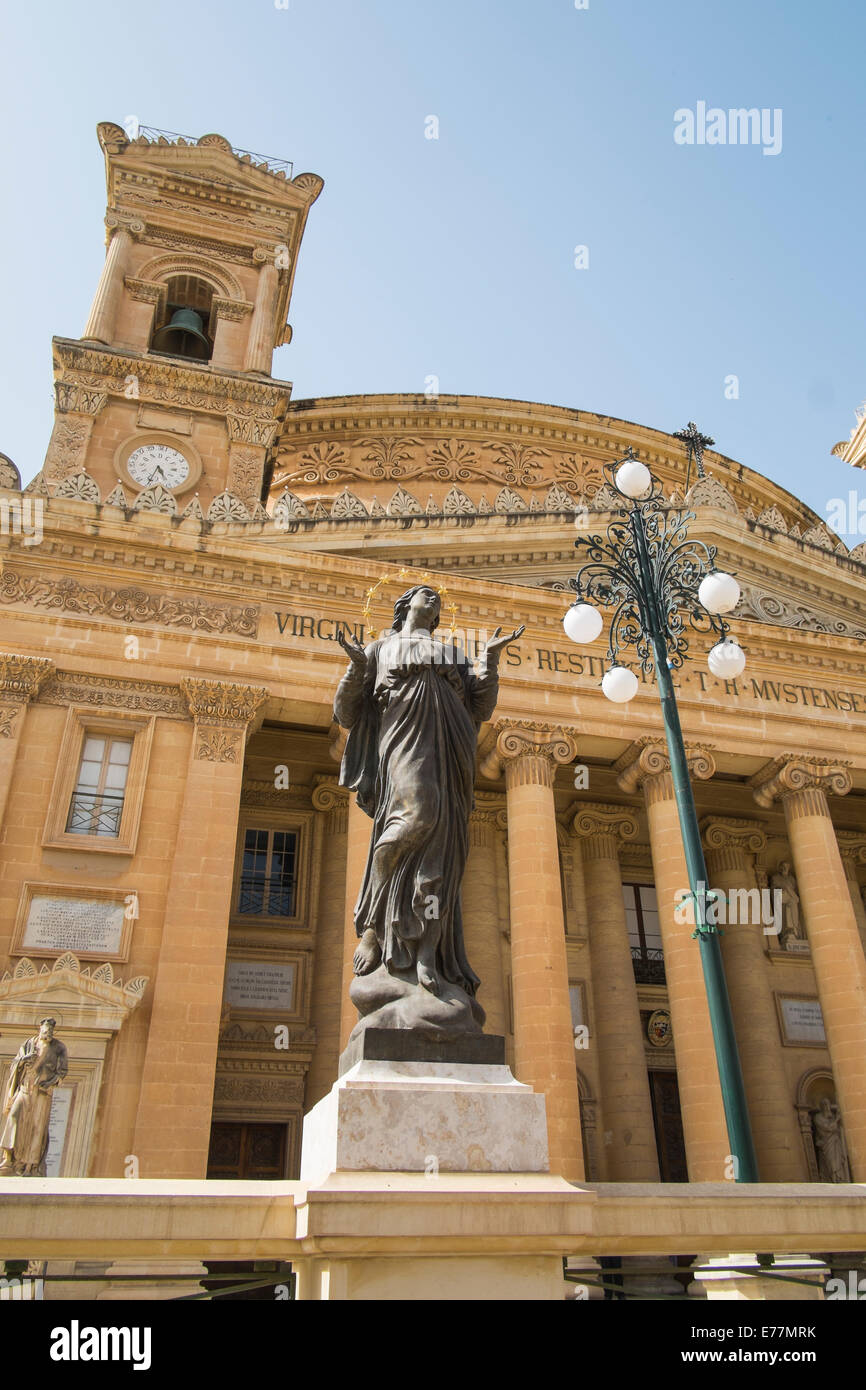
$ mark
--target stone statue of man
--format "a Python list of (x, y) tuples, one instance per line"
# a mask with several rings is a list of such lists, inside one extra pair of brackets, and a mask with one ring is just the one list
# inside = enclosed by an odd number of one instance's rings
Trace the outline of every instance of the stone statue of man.
[(0, 1135), (0, 1175), (43, 1176), (49, 1136), (49, 1119), (54, 1088), (64, 1080), (68, 1070), (68, 1052), (66, 1047), (54, 1034), (56, 1019), (46, 1018), (40, 1021), (39, 1032), (25, 1041), (11, 1064), (3, 1107), (2, 1128)]
[(850, 1182), (850, 1171), (840, 1109), (838, 1105), (825, 1096), (821, 1101), (817, 1110), (812, 1113), (813, 1132), (818, 1159), (819, 1176), (822, 1181), (831, 1183)]
[(790, 862), (782, 861), (771, 878), (770, 885), (772, 889), (780, 894), (783, 924), (778, 945), (787, 950), (790, 942), (805, 941), (806, 937), (800, 910), (800, 898), (795, 877)]

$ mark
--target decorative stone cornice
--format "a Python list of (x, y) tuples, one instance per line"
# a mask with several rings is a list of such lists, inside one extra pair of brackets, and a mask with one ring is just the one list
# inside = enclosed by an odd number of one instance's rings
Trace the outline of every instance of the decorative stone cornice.
[(127, 276), (124, 280), (125, 287), (133, 300), (158, 305), (167, 296), (167, 285), (163, 283)]
[(703, 819), (700, 824), (701, 834), (706, 848), (710, 850), (723, 850), (732, 849), (756, 855), (765, 849), (767, 842), (767, 835), (760, 823), (744, 818), (736, 818), (709, 816)]
[(54, 672), (54, 662), (48, 658), (36, 657), (0, 652), (0, 704), (18, 704), (30, 701), (39, 693), (40, 689)]
[(475, 802), (471, 815), (471, 820), (477, 823), (487, 825), (500, 830), (505, 830), (507, 826), (507, 817), (506, 800), (500, 793), (480, 792), (476, 791), (475, 796)]
[(630, 808), (613, 804), (592, 802), (578, 802), (569, 808), (568, 817), (573, 816), (571, 823), (572, 834), (584, 839), (599, 836), (609, 837), (619, 840), (634, 840), (638, 830), (638, 822), (636, 812)]
[(850, 877), (854, 877), (853, 870), (855, 865), (866, 863), (866, 834), (855, 831), (837, 830), (836, 835), (840, 854)]
[(141, 1002), (149, 981), (147, 976), (136, 976), (125, 983), (115, 979), (112, 966), (109, 962), (83, 967), (74, 953), (66, 952), (57, 958), (51, 966), (23, 957), (19, 959), (12, 974), (5, 972), (0, 980), (0, 1003), (6, 1024), (32, 1024), (35, 1006), (37, 1010), (56, 1010), (65, 1027), (84, 1027), (104, 1031), (117, 1031)]
[(182, 678), (180, 686), (187, 700), (190, 712), (197, 724), (238, 729), (244, 729), (250, 724), (270, 693), (266, 687), (236, 684), (227, 681), (192, 678)]
[(62, 383), (124, 397), (128, 376), (136, 376), (140, 400), (165, 402), (182, 408), (212, 411), (223, 415), (230, 411), (238, 418), (250, 414), (277, 426), (288, 400), (289, 384), (276, 381), (256, 381), (233, 372), (214, 370), (210, 364), (188, 362), (182, 367), (172, 360), (123, 353), (96, 345), (56, 337), (53, 344), (56, 373)]
[(774, 759), (750, 779), (749, 784), (758, 805), (765, 809), (771, 808), (776, 800), (813, 789), (825, 794), (845, 795), (852, 787), (851, 775), (848, 770), (851, 764), (842, 760), (817, 756), (783, 755)]
[[(613, 770), (617, 776), (617, 784), (623, 792), (632, 795), (654, 778), (670, 776), (670, 762), (665, 741), (648, 735), (633, 742), (613, 765)], [(690, 774), (700, 780), (709, 780), (715, 773), (715, 762), (709, 746), (692, 744), (685, 749)]]
[(241, 320), (254, 310), (253, 302), (219, 296), (215, 296), (212, 301), (212, 312), (218, 318), (237, 322)]
[(267, 807), (274, 810), (307, 811), (310, 806), (310, 795), (308, 787), (301, 787), (293, 789), (286, 787), (277, 787), (273, 781), (265, 779), (245, 778), (241, 789), (241, 802), (248, 806)]
[(576, 738), (571, 732), (559, 726), (536, 721), (519, 720), (506, 723), (496, 723), (479, 749), (481, 775), (491, 780), (497, 780), (505, 770), (510, 777), (521, 779), (520, 764), (532, 782), (540, 779), (531, 774), (530, 763), (545, 763), (549, 772), (541, 777), (551, 785), (556, 766), (574, 761), (577, 750)]

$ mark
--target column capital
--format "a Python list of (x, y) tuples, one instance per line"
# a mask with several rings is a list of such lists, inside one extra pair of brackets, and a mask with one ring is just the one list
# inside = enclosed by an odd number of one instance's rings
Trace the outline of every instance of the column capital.
[(775, 758), (751, 778), (748, 784), (758, 805), (765, 809), (770, 809), (776, 800), (800, 792), (814, 790), (827, 794), (844, 795), (851, 789), (850, 763), (838, 759), (820, 756), (787, 754)]
[(0, 704), (19, 704), (29, 702), (37, 695), (41, 687), (54, 672), (55, 666), (51, 659), (40, 657), (34, 657), (11, 653), (0, 652)]
[(271, 692), (266, 687), (237, 684), (216, 679), (182, 678), (179, 684), (187, 700), (191, 714), (197, 723), (237, 728), (249, 725)]
[(211, 679), (183, 678), (180, 684), (195, 722), (194, 739), (195, 759), (224, 764), (242, 762), (245, 737), (270, 692), (266, 687), (245, 685)]
[(767, 845), (767, 835), (760, 823), (746, 818), (707, 816), (700, 823), (700, 829), (705, 848), (712, 850), (738, 850), (744, 853), (755, 854), (760, 853)]
[[(613, 765), (619, 788), (628, 794), (632, 794), (656, 778), (670, 777), (670, 762), (665, 741), (651, 736), (645, 736), (634, 741)], [(715, 774), (715, 763), (711, 750), (707, 745), (691, 744), (686, 747), (686, 756), (690, 774), (700, 780), (708, 780)]]
[(567, 818), (571, 820), (572, 833), (579, 838), (587, 839), (599, 836), (610, 837), (616, 840), (635, 840), (638, 828), (637, 813), (631, 808), (608, 803), (586, 802), (576, 802), (568, 809)]
[(529, 781), (541, 781), (552, 786), (556, 766), (573, 762), (577, 752), (576, 738), (570, 731), (559, 726), (538, 721), (518, 720), (493, 725), (480, 750), (482, 776), (494, 781), (505, 771), (507, 775), (513, 775), (516, 767), (521, 764), (524, 772), (536, 774), (528, 777)]

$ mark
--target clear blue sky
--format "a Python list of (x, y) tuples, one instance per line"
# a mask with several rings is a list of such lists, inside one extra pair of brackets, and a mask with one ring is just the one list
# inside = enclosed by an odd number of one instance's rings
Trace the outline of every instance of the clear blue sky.
[[(832, 443), (847, 436), (866, 393), (866, 339), (863, 316), (866, 5), (860, 0), (590, 0), (586, 11), (569, 0), (288, 0), (157, 0), (136, 4), (18, 0), (4, 9), (4, 215), (0, 222), (6, 317), (0, 444), (29, 480), (41, 465), (52, 419), (50, 336), (81, 334), (103, 257), (104, 173), (94, 125), (135, 115), (142, 123), (193, 135), (217, 131), (237, 145), (292, 160), (326, 180), (308, 221), (292, 305), (293, 343), (276, 354), (274, 373), (295, 382), (294, 397), (423, 390), (427, 375), (438, 375), (442, 391), (529, 399), (591, 410), (673, 431), (693, 417), (723, 452), (783, 484), (826, 517), (829, 499), (855, 487), (866, 498), (866, 475), (830, 457)], [(782, 109), (782, 150), (768, 157), (759, 146), (675, 144), (674, 111), (708, 106)], [(589, 269), (574, 268), (574, 246), (589, 247)], [(724, 398), (727, 375), (739, 378), (739, 400)], [(429, 115), (439, 117), (439, 140), (424, 138)]]

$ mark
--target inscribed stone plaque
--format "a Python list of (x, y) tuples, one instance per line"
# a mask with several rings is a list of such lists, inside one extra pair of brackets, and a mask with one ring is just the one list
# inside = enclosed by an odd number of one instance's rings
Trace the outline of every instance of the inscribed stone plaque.
[(229, 960), (227, 968), (225, 1000), (231, 1005), (240, 1008), (291, 1012), (293, 1004), (296, 965), (258, 960)]
[(817, 998), (780, 997), (779, 1002), (781, 1014), (784, 1041), (790, 1044), (824, 1045), (826, 1041), (823, 1017), (820, 1004)]
[(46, 1156), (46, 1176), (51, 1177), (60, 1176), (64, 1148), (74, 1092), (73, 1088), (68, 1086), (59, 1086), (53, 1091), (49, 1123), (49, 1141)]
[(104, 899), (76, 898), (34, 894), (30, 902), (22, 945), (25, 950), (64, 952), (68, 950), (76, 954), (117, 954), (120, 950), (123, 932), (125, 907), (123, 902)]

